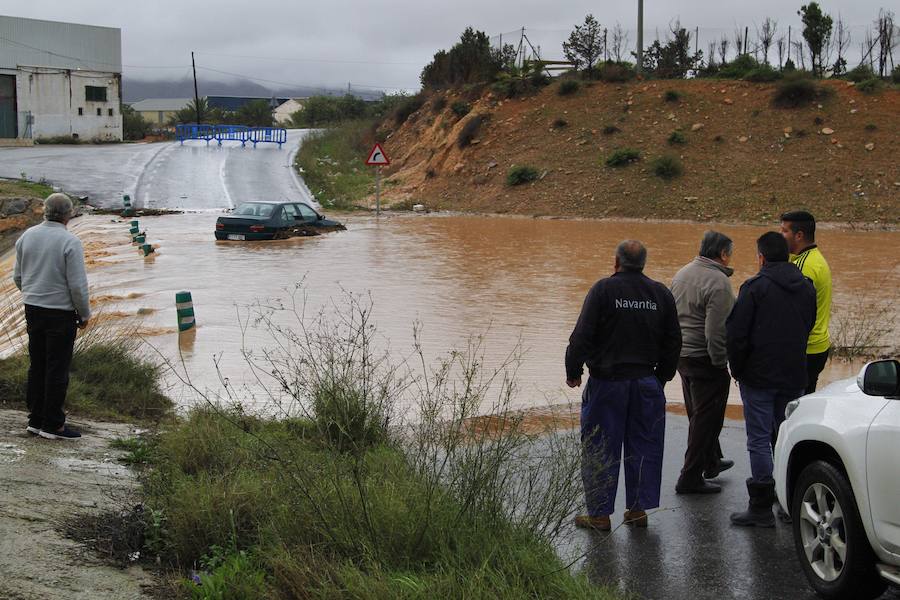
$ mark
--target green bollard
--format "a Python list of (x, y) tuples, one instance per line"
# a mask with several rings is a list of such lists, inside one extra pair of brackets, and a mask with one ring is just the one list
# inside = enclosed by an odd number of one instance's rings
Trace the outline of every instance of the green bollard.
[(140, 247), (143, 252), (145, 257), (150, 255), (150, 254), (154, 252), (154, 251), (153, 247), (149, 244), (145, 243), (140, 246)]
[(129, 223), (132, 228), (137, 227), (139, 227), (139, 221), (137, 220), (133, 220)]
[(178, 321), (178, 326), (179, 332), (183, 332), (195, 327), (195, 318), (191, 293), (187, 291), (176, 292), (176, 305)]
[(135, 242), (139, 245), (144, 245), (146, 241), (145, 235), (138, 235), (134, 236), (134, 242)]
[(139, 227), (135, 226), (134, 226), (132, 227), (129, 230), (132, 236), (136, 235), (140, 233)]

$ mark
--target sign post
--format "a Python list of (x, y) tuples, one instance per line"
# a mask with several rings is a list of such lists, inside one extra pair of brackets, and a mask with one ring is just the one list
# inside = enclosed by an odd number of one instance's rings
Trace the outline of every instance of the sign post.
[(380, 216), (380, 193), (381, 167), (391, 163), (380, 144), (376, 143), (370, 153), (365, 163), (366, 165), (376, 167), (376, 172), (375, 176), (376, 182), (376, 216)]

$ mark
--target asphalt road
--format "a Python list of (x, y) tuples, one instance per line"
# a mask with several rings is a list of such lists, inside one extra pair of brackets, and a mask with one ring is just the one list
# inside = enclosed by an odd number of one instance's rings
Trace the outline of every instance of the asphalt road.
[[(668, 414), (661, 507), (650, 519), (648, 529), (614, 528), (621, 523), (625, 492), (621, 480), (612, 535), (572, 529), (561, 549), (564, 556), (584, 555), (579, 564), (593, 582), (613, 585), (647, 599), (699, 600), (714, 599), (769, 600), (812, 600), (817, 598), (808, 586), (795, 554), (790, 526), (779, 522), (774, 529), (737, 528), (729, 525), (730, 512), (746, 509), (747, 499), (745, 479), (750, 475), (743, 422), (728, 420), (720, 438), (724, 454), (736, 462), (736, 466), (719, 477), (724, 492), (710, 496), (681, 496), (675, 494), (674, 488), (682, 462), (687, 433), (687, 417)], [(900, 592), (893, 590), (883, 596), (884, 600), (900, 600)]]

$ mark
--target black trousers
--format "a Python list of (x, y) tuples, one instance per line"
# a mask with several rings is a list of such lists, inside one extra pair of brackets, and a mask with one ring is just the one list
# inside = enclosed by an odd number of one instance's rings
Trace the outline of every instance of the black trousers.
[(708, 357), (683, 357), (679, 359), (678, 370), (682, 380), (683, 393), (689, 421), (689, 432), (684, 464), (679, 482), (690, 485), (702, 482), (703, 470), (715, 467), (722, 456), (719, 441), (719, 437), (723, 424), (730, 387), (730, 376), (727, 369), (713, 366)]
[(29, 411), (28, 421), (30, 426), (50, 431), (58, 430), (66, 422), (63, 407), (66, 397), (69, 380), (69, 373), (76, 335), (77, 319), (75, 312), (25, 305), (26, 324), (29, 341), (28, 346), (30, 361), (26, 394), (26, 401)]
[(805, 394), (812, 394), (816, 389), (819, 376), (824, 369), (830, 352), (830, 348), (824, 352), (816, 354), (807, 354), (807, 376), (808, 380)]

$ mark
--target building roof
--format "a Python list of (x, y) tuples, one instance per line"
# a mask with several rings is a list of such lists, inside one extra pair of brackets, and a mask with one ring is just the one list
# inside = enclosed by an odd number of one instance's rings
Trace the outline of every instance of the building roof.
[(152, 98), (138, 101), (130, 104), (133, 110), (140, 112), (163, 111), (177, 111), (187, 106), (193, 100), (186, 98)]

